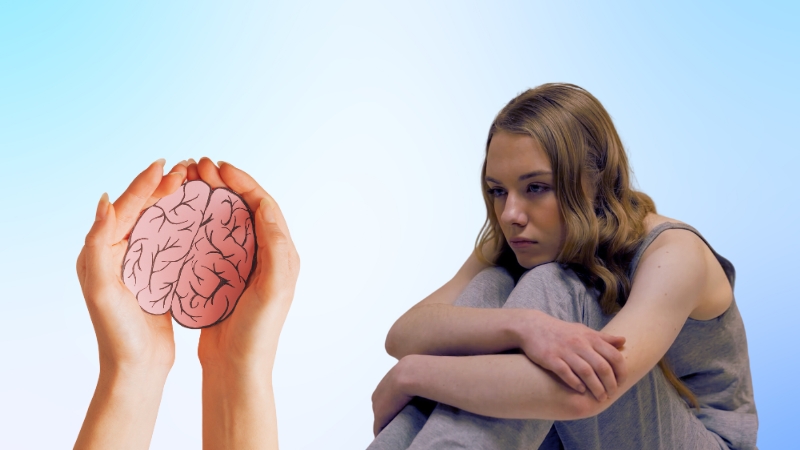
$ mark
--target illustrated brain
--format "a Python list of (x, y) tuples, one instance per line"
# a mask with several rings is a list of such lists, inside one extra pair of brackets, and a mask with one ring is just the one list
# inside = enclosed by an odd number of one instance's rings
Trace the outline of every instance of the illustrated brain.
[(224, 188), (212, 189), (204, 181), (191, 181), (182, 185), (178, 191), (161, 199), (143, 212), (130, 234), (128, 248), (123, 260), (122, 277), (124, 283), (136, 297), (142, 309), (151, 314), (164, 314), (170, 311), (178, 323), (189, 328), (200, 328), (210, 326), (223, 320), (232, 313), (253, 269), (256, 246), (252, 215), (246, 203), (235, 193)]

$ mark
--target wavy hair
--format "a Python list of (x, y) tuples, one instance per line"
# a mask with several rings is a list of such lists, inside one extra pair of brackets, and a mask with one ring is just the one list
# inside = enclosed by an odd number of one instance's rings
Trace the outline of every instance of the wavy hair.
[[(625, 150), (609, 115), (599, 101), (587, 91), (573, 84), (549, 83), (527, 90), (510, 101), (498, 114), (490, 127), (486, 147), (487, 154), (492, 137), (500, 131), (531, 136), (545, 152), (553, 168), (554, 188), (566, 232), (564, 243), (555, 261), (575, 271), (587, 288), (598, 290), (601, 309), (607, 314), (617, 313), (626, 302), (631, 286), (629, 271), (631, 260), (645, 236), (644, 218), (647, 214), (656, 212), (655, 204), (649, 196), (632, 188), (630, 181), (630, 170)], [(517, 280), (526, 269), (520, 265), (502, 233), (485, 178), (486, 158), (480, 173), (487, 218), (476, 241), (476, 254), (487, 263), (505, 267)], [(658, 365), (666, 377), (686, 401), (698, 408), (697, 399), (669, 368), (663, 357)], [(488, 248), (497, 250), (487, 257), (482, 250)]]

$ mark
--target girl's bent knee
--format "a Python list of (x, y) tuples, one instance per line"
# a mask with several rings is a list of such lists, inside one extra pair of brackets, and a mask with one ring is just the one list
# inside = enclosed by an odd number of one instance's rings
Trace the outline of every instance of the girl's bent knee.
[(516, 286), (509, 296), (504, 308), (516, 308), (537, 309), (562, 320), (573, 322), (581, 322), (587, 303), (596, 302), (594, 298), (571, 269), (564, 268), (559, 264), (554, 262), (537, 266), (523, 274)]
[(473, 278), (456, 300), (454, 305), (459, 306), (485, 308), (498, 308), (502, 307), (514, 287), (514, 283), (513, 279), (506, 270), (500, 267), (490, 267), (485, 269)]

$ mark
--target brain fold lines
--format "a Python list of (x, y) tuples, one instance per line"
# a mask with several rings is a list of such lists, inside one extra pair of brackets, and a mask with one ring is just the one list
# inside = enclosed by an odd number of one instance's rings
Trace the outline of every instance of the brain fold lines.
[(177, 323), (190, 328), (200, 328), (212, 325), (228, 317), (232, 312), (254, 267), (256, 246), (252, 215), (246, 203), (235, 193), (224, 188), (212, 189), (204, 181), (189, 181), (176, 192), (163, 198), (144, 211), (131, 232), (127, 251), (123, 259), (122, 280), (136, 297), (142, 309), (152, 314), (163, 314), (171, 311)]

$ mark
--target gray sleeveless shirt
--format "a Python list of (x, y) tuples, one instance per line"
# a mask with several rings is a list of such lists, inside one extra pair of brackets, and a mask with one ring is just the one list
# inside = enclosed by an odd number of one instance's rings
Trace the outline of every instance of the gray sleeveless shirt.
[[(708, 320), (696, 320), (689, 318), (666, 355), (668, 363), (679, 378), (697, 396), (701, 410), (693, 410), (705, 427), (721, 436), (732, 449), (755, 449), (758, 423), (753, 393), (747, 344), (743, 322), (734, 298), (729, 308), (718, 317)], [(630, 266), (631, 276), (636, 269), (639, 261), (646, 248), (666, 229), (684, 229), (693, 232), (707, 244), (721, 265), (732, 287), (735, 281), (735, 269), (729, 261), (715, 252), (698, 231), (686, 224), (666, 222), (657, 226), (648, 234), (635, 255)]]

